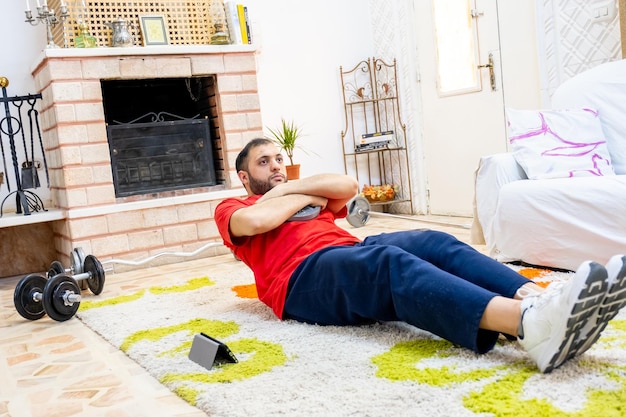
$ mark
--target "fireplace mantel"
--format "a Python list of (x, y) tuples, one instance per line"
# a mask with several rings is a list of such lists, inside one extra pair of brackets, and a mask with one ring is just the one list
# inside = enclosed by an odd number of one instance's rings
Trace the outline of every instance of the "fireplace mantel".
[(35, 61), (32, 69), (34, 72), (46, 58), (77, 58), (100, 57), (152, 56), (183, 55), (191, 56), (196, 55), (237, 53), (246, 53), (253, 52), (257, 49), (255, 45), (169, 45), (165, 46), (153, 46), (141, 47), (137, 46), (129, 47), (109, 47), (87, 48), (47, 48), (42, 51)]

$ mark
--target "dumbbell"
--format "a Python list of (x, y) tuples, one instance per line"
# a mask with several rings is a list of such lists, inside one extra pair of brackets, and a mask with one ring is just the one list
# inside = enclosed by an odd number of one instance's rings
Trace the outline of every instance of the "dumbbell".
[(369, 219), (371, 208), (370, 204), (366, 198), (359, 196), (357, 196), (348, 202), (347, 207), (347, 214), (346, 219), (351, 226), (356, 227), (362, 227), (366, 224)]
[(14, 292), (14, 304), (19, 314), (23, 317), (30, 320), (36, 320), (41, 318), (46, 314), (55, 321), (65, 321), (74, 316), (78, 309), (81, 301), (80, 289), (75, 279), (65, 274), (58, 274), (53, 277), (48, 279), (43, 275), (35, 273), (26, 276), (18, 282)]
[(91, 255), (85, 255), (83, 249), (79, 247), (73, 250), (70, 255), (70, 260), (71, 264), (69, 269), (65, 269), (61, 262), (57, 261), (52, 262), (48, 271), (48, 279), (59, 274), (67, 274), (79, 283), (80, 289), (85, 289), (81, 284), (85, 282), (90, 291), (95, 295), (99, 295), (103, 290), (105, 278), (105, 272), (103, 266), (95, 256)]
[(370, 215), (379, 216), (418, 221), (417, 219), (411, 217), (392, 214), (376, 212), (372, 212), (370, 202), (364, 197), (360, 196), (356, 196), (348, 202), (347, 207), (348, 215), (347, 213), (346, 219), (350, 225), (357, 228), (365, 226), (369, 219)]
[[(65, 269), (61, 263), (57, 261), (52, 262), (48, 272), (48, 277), (51, 277), (57, 274), (67, 272), (71, 274), (78, 274), (83, 272), (83, 268), (85, 257), (85, 253), (81, 247), (77, 247), (72, 250), (69, 255), (70, 259), (70, 269)], [(87, 285), (85, 281), (80, 281), (79, 284), (81, 290), (87, 289)]]
[(321, 210), (321, 206), (314, 206), (308, 205), (298, 211), (287, 220), (288, 222), (295, 221), (307, 221), (316, 218), (319, 214)]
[(53, 261), (46, 276), (39, 274), (29, 274), (19, 281), (14, 292), (14, 304), (16, 309), (21, 316), (30, 320), (36, 320), (41, 318), (46, 314), (56, 321), (64, 321), (70, 319), (77, 312), (81, 299), (79, 282), (85, 282), (92, 293), (96, 296), (102, 292), (105, 280), (105, 273), (102, 265), (94, 255), (85, 255), (81, 248), (75, 248), (70, 255), (71, 265), (69, 269), (65, 269), (60, 261)]

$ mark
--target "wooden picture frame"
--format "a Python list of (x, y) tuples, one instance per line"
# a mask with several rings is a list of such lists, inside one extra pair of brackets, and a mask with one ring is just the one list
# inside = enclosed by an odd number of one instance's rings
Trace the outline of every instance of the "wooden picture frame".
[(164, 15), (148, 14), (139, 16), (142, 36), (144, 46), (167, 45), (169, 44), (168, 31)]

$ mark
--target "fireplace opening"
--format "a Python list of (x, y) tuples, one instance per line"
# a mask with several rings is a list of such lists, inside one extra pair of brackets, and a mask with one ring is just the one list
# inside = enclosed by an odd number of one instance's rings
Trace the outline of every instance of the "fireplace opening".
[(194, 78), (123, 80), (101, 80), (105, 118), (116, 198), (165, 192), (217, 185), (216, 166), (220, 166), (220, 144), (215, 101), (215, 77), (200, 77)]

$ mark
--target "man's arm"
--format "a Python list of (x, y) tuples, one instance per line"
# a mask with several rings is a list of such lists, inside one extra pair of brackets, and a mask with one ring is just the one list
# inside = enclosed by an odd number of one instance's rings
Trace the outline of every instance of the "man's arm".
[(335, 174), (320, 174), (293, 182), (289, 182), (278, 185), (268, 192), (253, 205), (236, 210), (231, 216), (229, 226), (232, 237), (251, 236), (272, 230), (282, 224), (299, 210), (308, 205), (319, 206), (335, 212), (339, 211), (358, 192), (358, 182), (353, 178), (348, 176)]
[(294, 181), (284, 183), (278, 185), (266, 193), (257, 203), (278, 197), (295, 194), (303, 194), (315, 196), (325, 197), (328, 201), (326, 208), (336, 213), (351, 199), (358, 193), (358, 183), (355, 178), (347, 175), (337, 174), (320, 174)]

